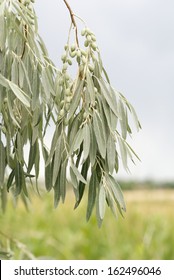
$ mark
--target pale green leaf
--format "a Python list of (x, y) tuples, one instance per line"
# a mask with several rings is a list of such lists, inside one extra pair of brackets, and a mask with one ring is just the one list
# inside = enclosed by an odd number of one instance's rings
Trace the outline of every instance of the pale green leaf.
[(103, 185), (104, 184), (100, 184), (99, 191), (99, 214), (101, 219), (103, 220), (105, 214), (106, 204), (106, 194), (105, 189)]
[(115, 148), (116, 150), (115, 145), (115, 143), (112, 135), (110, 135), (108, 136), (107, 145), (107, 161), (110, 173), (112, 174), (114, 170), (115, 166), (115, 151), (116, 153)]
[(83, 128), (83, 135), (84, 133), (83, 138), (84, 138), (83, 143), (83, 148), (84, 156), (83, 154), (84, 160), (86, 160), (89, 154), (90, 148), (90, 130), (88, 124), (85, 124)]
[(72, 163), (71, 162), (71, 167), (78, 180), (85, 184), (87, 184), (87, 182), (79, 171), (77, 167)]
[(87, 221), (88, 221), (92, 213), (93, 208), (94, 208), (96, 197), (96, 190), (98, 187), (98, 183), (96, 171), (94, 170), (92, 173), (89, 183), (88, 197), (88, 201), (86, 217)]
[(94, 131), (96, 139), (98, 146), (98, 148), (102, 157), (105, 158), (106, 154), (106, 138), (103, 128), (102, 123), (100, 118), (96, 112), (94, 112), (93, 115), (93, 123)]

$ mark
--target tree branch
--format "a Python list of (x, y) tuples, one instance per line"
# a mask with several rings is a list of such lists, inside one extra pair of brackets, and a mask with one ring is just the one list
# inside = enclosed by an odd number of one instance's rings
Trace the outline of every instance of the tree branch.
[(78, 35), (77, 26), (75, 19), (74, 14), (70, 6), (67, 1), (68, 0), (63, 0), (65, 4), (69, 11), (71, 19), (73, 25), (75, 30), (76, 40), (77, 46), (79, 47)]

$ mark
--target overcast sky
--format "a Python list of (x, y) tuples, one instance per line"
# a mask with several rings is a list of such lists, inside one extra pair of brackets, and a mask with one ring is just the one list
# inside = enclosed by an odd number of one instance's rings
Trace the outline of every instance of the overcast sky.
[[(130, 166), (131, 174), (127, 174), (121, 170), (120, 177), (130, 179), (134, 179), (170, 180), (174, 180), (174, 67), (174, 0), (168, 0), (79, 0), (68, 0), (75, 14), (83, 18), (89, 27), (95, 33), (102, 56), (105, 68), (109, 74), (112, 84), (115, 88), (123, 93), (136, 109), (143, 128), (137, 135), (135, 130), (131, 143), (141, 159), (141, 163), (137, 162), (136, 166)], [(67, 36), (70, 24), (70, 18), (67, 10), (64, 4), (63, 0), (36, 0), (35, 9), (38, 16), (39, 30), (41, 35), (45, 42), (51, 57), (56, 65), (60, 66), (60, 57), (63, 51), (63, 47), (67, 40)], [(79, 29), (83, 27), (78, 19)]]

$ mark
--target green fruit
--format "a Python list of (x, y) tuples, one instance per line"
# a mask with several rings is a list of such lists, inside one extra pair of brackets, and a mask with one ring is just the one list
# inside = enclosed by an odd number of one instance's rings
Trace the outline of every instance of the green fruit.
[(83, 119), (86, 119), (88, 115), (85, 111), (83, 114)]
[(92, 33), (92, 31), (88, 28), (86, 28), (86, 33), (89, 35), (93, 34)]
[(91, 35), (92, 40), (95, 41), (96, 41), (96, 39), (95, 35)]
[(67, 126), (69, 122), (67, 119), (63, 119), (65, 120), (63, 121), (65, 126)]
[(94, 88), (95, 94), (96, 92), (97, 94), (98, 90), (95, 86)]
[(79, 57), (81, 57), (81, 52), (79, 48), (77, 51), (77, 57), (81, 58)]
[(75, 51), (76, 47), (74, 43), (71, 47), (71, 50), (72, 52)]
[(86, 33), (86, 28), (84, 28), (83, 30), (82, 28), (81, 34), (83, 37)]
[(69, 65), (72, 65), (72, 62), (69, 58), (67, 61)]
[(88, 42), (91, 42), (92, 40), (91, 36), (89, 34), (87, 37)]
[(68, 48), (68, 44), (67, 44), (64, 46), (64, 50), (67, 50)]
[(88, 67), (91, 72), (94, 71), (94, 66), (90, 64), (89, 63)]
[(87, 55), (86, 51), (82, 49), (81, 50), (81, 54), (86, 57)]
[(62, 78), (60, 78), (59, 81), (59, 85), (62, 86), (64, 82)]
[(89, 45), (89, 41), (87, 40), (85, 40), (84, 45), (86, 47), (90, 46)]
[(87, 61), (86, 57), (83, 56), (82, 59), (82, 61), (85, 65), (87, 62)]
[(76, 55), (78, 53), (75, 51), (71, 52), (70, 51), (70, 55), (73, 59)]
[(62, 117), (65, 113), (64, 109), (61, 109), (59, 113), (60, 116)]
[(65, 53), (61, 56), (61, 60), (64, 62), (65, 62), (67, 57), (66, 53)]
[(65, 91), (65, 95), (68, 96), (69, 96), (71, 92), (70, 89), (71, 88), (67, 88)]
[(97, 44), (93, 42), (91, 45), (92, 48), (95, 52), (97, 48)]
[(60, 103), (60, 107), (63, 108), (64, 104), (64, 100), (63, 99)]
[(68, 64), (66, 63), (64, 63), (62, 69), (66, 71), (68, 67)]
[(72, 97), (70, 96), (66, 96), (65, 101), (68, 103), (70, 103), (72, 99)]
[(68, 104), (65, 104), (65, 110), (68, 111), (70, 107), (70, 103), (66, 103)]

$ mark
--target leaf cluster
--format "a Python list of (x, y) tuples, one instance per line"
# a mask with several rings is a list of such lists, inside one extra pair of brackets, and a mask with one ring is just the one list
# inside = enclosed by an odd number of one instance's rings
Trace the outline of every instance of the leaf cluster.
[[(56, 207), (60, 200), (65, 201), (67, 180), (71, 182), (76, 199), (75, 209), (80, 203), (86, 188), (88, 192), (87, 221), (90, 217), (95, 204), (99, 227), (104, 217), (106, 202), (116, 216), (117, 208), (121, 214), (126, 208), (121, 190), (113, 174), (119, 170), (119, 164), (121, 160), (124, 167), (128, 172), (128, 159), (138, 157), (126, 141), (127, 135), (131, 135), (132, 131), (128, 121), (128, 114), (132, 114), (137, 130), (140, 125), (134, 109), (124, 96), (111, 86), (107, 73), (103, 66), (95, 35), (86, 27), (80, 35), (85, 36), (84, 48), (80, 48), (77, 43), (71, 44), (69, 39), (64, 48), (65, 52), (62, 56), (62, 69), (58, 70), (50, 60), (45, 46), (37, 31), (37, 19), (30, 1), (27, 5), (25, 1), (1, 1), (0, 8), (0, 21), (2, 27), (0, 33), (0, 179), (1, 193), (4, 188), (6, 176), (7, 178), (6, 191), (12, 190), (15, 197), (22, 193), (24, 198), (28, 196), (28, 181), (35, 177), (37, 183), (39, 174), (40, 152), (42, 152), (45, 164), (45, 186), (47, 191), (54, 190), (54, 203)], [(50, 123), (55, 128), (50, 147), (45, 146), (45, 138)], [(75, 60), (78, 66), (78, 71), (75, 79), (69, 78), (68, 69)], [(26, 160), (25, 145), (29, 146), (28, 160)]]

